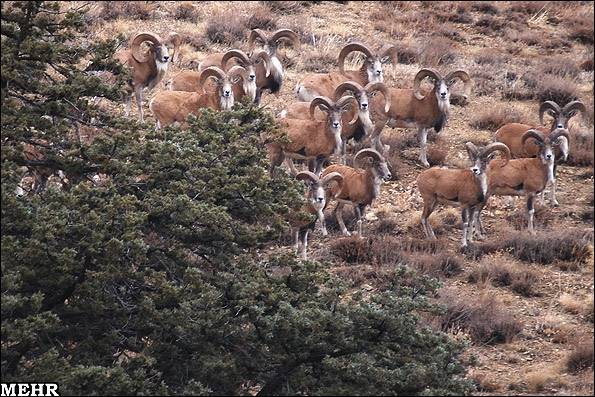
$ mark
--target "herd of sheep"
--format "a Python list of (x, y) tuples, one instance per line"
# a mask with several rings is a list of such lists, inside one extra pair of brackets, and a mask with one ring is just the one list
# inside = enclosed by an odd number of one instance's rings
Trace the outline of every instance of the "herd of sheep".
[[(307, 183), (306, 210), (315, 217), (314, 221), (292, 221), (296, 249), (306, 258), (308, 233), (319, 219), (323, 235), (327, 235), (323, 211), (330, 199), (337, 202), (336, 215), (342, 234), (350, 236), (342, 217), (342, 207), (351, 204), (357, 216), (358, 236), (362, 235), (363, 212), (379, 195), (382, 183), (392, 178), (386, 156), (390, 148), (380, 140), (384, 126), (417, 129), (420, 146), (420, 163), (429, 168), (426, 151), (427, 134), (432, 129), (439, 133), (449, 119), (451, 86), (458, 80), (463, 82), (465, 99), (471, 94), (472, 79), (466, 71), (456, 70), (443, 76), (435, 70), (424, 67), (416, 74), (411, 89), (389, 87), (384, 83), (383, 64), (389, 61), (397, 62), (396, 46), (385, 46), (377, 51), (360, 42), (350, 42), (339, 53), (337, 71), (304, 75), (294, 89), (297, 99), (277, 116), (288, 138), (286, 143), (264, 143), (269, 157), (271, 175), (284, 163), (296, 178)], [(462, 209), (463, 230), (462, 247), (475, 238), (484, 239), (480, 215), (490, 196), (526, 195), (529, 232), (534, 232), (534, 199), (551, 185), (550, 203), (555, 206), (555, 160), (568, 157), (569, 143), (568, 120), (576, 114), (587, 110), (581, 102), (575, 101), (562, 106), (548, 100), (538, 109), (542, 126), (512, 123), (503, 126), (495, 133), (496, 141), (481, 148), (470, 142), (464, 143), (472, 166), (464, 169), (434, 167), (421, 172), (417, 178), (417, 187), (424, 202), (421, 223), (427, 238), (436, 239), (428, 218), (439, 202), (457, 205)], [(166, 41), (151, 33), (139, 33), (131, 41), (130, 48), (119, 53), (117, 58), (130, 67), (132, 73), (127, 109), (129, 113), (132, 94), (136, 98), (140, 119), (143, 120), (143, 90), (154, 88), (162, 79), (168, 89), (156, 93), (149, 105), (158, 129), (176, 122), (183, 123), (189, 114), (197, 114), (201, 107), (221, 111), (231, 110), (234, 102), (246, 97), (258, 105), (264, 91), (278, 93), (282, 87), (284, 72), (276, 50), (283, 42), (299, 48), (299, 36), (288, 28), (269, 33), (254, 28), (250, 33), (246, 52), (239, 49), (209, 55), (200, 61), (198, 71), (186, 70), (164, 81), (168, 65), (174, 58), (181, 42), (179, 35), (172, 33)], [(351, 52), (361, 52), (365, 58), (360, 70), (345, 70), (345, 59)], [(303, 160), (307, 170), (299, 171), (292, 160)], [(554, 118), (550, 127), (543, 126), (545, 113)], [(352, 140), (355, 154), (349, 160), (347, 144)], [(421, 83), (427, 79), (433, 84), (432, 89), (422, 89)], [(338, 163), (329, 165), (330, 159), (337, 159)]]

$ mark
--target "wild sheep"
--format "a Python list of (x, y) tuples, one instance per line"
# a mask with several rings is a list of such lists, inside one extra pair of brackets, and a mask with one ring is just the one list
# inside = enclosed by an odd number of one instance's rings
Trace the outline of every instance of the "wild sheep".
[[(347, 81), (351, 81), (355, 82), (361, 86), (365, 86), (370, 83), (379, 82), (384, 82), (382, 64), (391, 59), (393, 63), (397, 63), (397, 50), (395, 46), (391, 45), (385, 45), (378, 52), (374, 53), (369, 47), (362, 43), (358, 42), (355, 42), (345, 45), (339, 54), (338, 59), (339, 72), (311, 74), (304, 77), (295, 87), (295, 93), (300, 101), (311, 101), (314, 96), (327, 96), (331, 97), (338, 86), (342, 83)], [(367, 57), (358, 71), (344, 71), (344, 62), (347, 55), (355, 51), (361, 52)]]
[[(586, 108), (584, 104), (579, 101), (573, 101), (569, 103), (562, 108), (556, 103), (552, 101), (546, 101), (539, 107), (539, 116), (541, 124), (544, 125), (544, 114), (548, 113), (553, 116), (552, 123), (550, 128), (518, 123), (512, 123), (506, 124), (497, 130), (495, 135), (496, 140), (505, 144), (509, 147), (513, 158), (520, 158), (535, 157), (539, 154), (540, 148), (538, 144), (533, 140), (525, 141), (523, 144), (522, 138), (527, 130), (534, 129), (541, 131), (545, 136), (549, 136), (551, 132), (557, 129), (568, 131), (568, 121), (579, 112), (586, 114)], [(569, 142), (563, 137), (561, 137), (559, 147), (556, 147), (556, 158), (565, 162), (569, 153)], [(550, 192), (550, 204), (557, 207), (559, 204), (556, 198), (556, 182), (555, 175), (556, 167), (554, 167), (554, 177)], [(545, 188), (542, 194), (542, 203), (544, 199)]]
[[(162, 80), (167, 71), (170, 59), (170, 53), (166, 43), (170, 42), (179, 46), (180, 41), (178, 33), (171, 33), (167, 41), (163, 41), (157, 34), (144, 32), (136, 34), (131, 41), (130, 48), (119, 52), (115, 57), (123, 64), (128, 65), (131, 69), (132, 78), (129, 82), (130, 92), (126, 98), (126, 116), (129, 116), (131, 105), (132, 95), (134, 93), (138, 109), (140, 121), (144, 123), (144, 118), (142, 105), (143, 99), (143, 92), (145, 88), (152, 89)], [(150, 46), (145, 51), (140, 48), (143, 43), (147, 43)], [(174, 55), (178, 48), (174, 48)]]
[(337, 202), (337, 206), (335, 209), (336, 218), (343, 234), (348, 236), (352, 234), (347, 229), (344, 223), (342, 215), (343, 206), (347, 204), (352, 205), (356, 213), (358, 226), (358, 234), (362, 237), (362, 217), (367, 206), (371, 205), (380, 193), (380, 187), (383, 182), (391, 179), (391, 174), (386, 159), (377, 151), (373, 149), (361, 149), (354, 157), (354, 164), (357, 164), (358, 160), (369, 157), (371, 161), (361, 169), (342, 165), (335, 164), (325, 168), (322, 174), (323, 178), (332, 173), (337, 172), (343, 176), (343, 185), (331, 187), (331, 195)]
[[(198, 90), (201, 71), (211, 66), (221, 67), (224, 70), (237, 65), (242, 66), (246, 71), (243, 80), (243, 86), (234, 85), (234, 92), (235, 100), (240, 101), (244, 96), (248, 96), (253, 102), (256, 100), (257, 81), (265, 79), (270, 75), (270, 71), (271, 59), (266, 51), (258, 51), (249, 56), (241, 50), (234, 49), (225, 53), (213, 54), (203, 60), (199, 71), (186, 70), (179, 73), (170, 81), (169, 88), (174, 91), (184, 91), (193, 92)], [(209, 81), (204, 88), (208, 92), (214, 91), (216, 87), (212, 86)], [(259, 67), (262, 63), (264, 67)], [(258, 72), (262, 72), (261, 76)]]
[[(344, 96), (335, 102), (325, 97), (317, 97), (310, 104), (310, 120), (284, 118), (279, 120), (282, 128), (286, 131), (289, 142), (284, 144), (270, 143), (266, 145), (271, 165), (270, 171), (272, 176), (275, 167), (280, 166), (282, 162), (286, 161), (293, 175), (297, 174), (292, 159), (306, 160), (311, 164), (309, 169), (319, 175), (324, 163), (332, 154), (340, 152), (342, 145), (341, 135), (342, 127), (342, 113), (348, 111), (350, 106), (356, 106), (356, 99), (351, 96)], [(328, 114), (326, 120), (321, 121), (314, 118), (314, 112), (317, 107)], [(349, 122), (354, 123), (358, 113), (355, 113), (355, 118)]]
[(156, 129), (169, 125), (175, 122), (184, 122), (190, 113), (197, 114), (200, 108), (210, 108), (216, 110), (231, 110), (234, 104), (234, 93), (232, 85), (238, 83), (243, 77), (245, 73), (245, 69), (239, 66), (234, 66), (226, 72), (216, 67), (210, 67), (201, 72), (199, 83), (201, 87), (207, 79), (211, 78), (215, 79), (217, 86), (217, 91), (213, 93), (205, 92), (201, 92), (171, 91), (167, 90), (159, 92), (152, 100), (149, 106), (156, 119)]
[(271, 62), (269, 67), (270, 71), (266, 78), (259, 78), (266, 75), (264, 65), (258, 63), (256, 68), (257, 76), (256, 80), (257, 84), (256, 103), (260, 103), (261, 94), (264, 90), (268, 90), (272, 93), (279, 93), (283, 82), (284, 73), (282, 65), (277, 55), (278, 46), (283, 42), (287, 42), (291, 43), (296, 47), (300, 48), (300, 43), (298, 35), (293, 31), (289, 29), (280, 29), (270, 34), (270, 35), (259, 29), (253, 29), (249, 36), (248, 43), (250, 51), (253, 51), (256, 43), (261, 42), (270, 58)]
[(313, 221), (301, 220), (295, 217), (289, 221), (292, 227), (292, 233), (294, 237), (294, 248), (296, 253), (300, 252), (303, 259), (307, 259), (307, 239), (309, 231), (315, 227), (316, 220), (320, 220), (323, 236), (328, 235), (323, 212), (328, 203), (327, 196), (327, 190), (330, 183), (334, 181), (341, 184), (343, 178), (341, 174), (337, 173), (330, 173), (322, 178), (309, 171), (302, 171), (297, 174), (296, 178), (305, 182), (307, 186), (305, 194), (306, 203), (303, 209), (308, 213), (317, 217)]
[(438, 203), (457, 204), (462, 208), (463, 234), (462, 241), (462, 247), (467, 247), (469, 241), (473, 240), (473, 231), (469, 232), (469, 227), (473, 228), (474, 214), (485, 201), (488, 194), (488, 178), (486, 172), (490, 154), (497, 150), (503, 153), (507, 159), (501, 161), (500, 166), (505, 165), (510, 157), (510, 150), (503, 143), (493, 143), (483, 148), (477, 148), (472, 142), (467, 142), (466, 146), (469, 157), (474, 165), (469, 169), (451, 169), (434, 167), (424, 171), (417, 176), (417, 185), (424, 203), (421, 219), (421, 223), (427, 238), (432, 239), (436, 238), (428, 219)]
[[(427, 158), (427, 136), (429, 129), (434, 128), (435, 132), (440, 132), (445, 125), (449, 116), (450, 106), (450, 95), (449, 88), (458, 78), (464, 82), (464, 96), (469, 97), (471, 88), (471, 78), (465, 71), (461, 70), (454, 71), (443, 77), (435, 70), (423, 68), (414, 77), (413, 89), (407, 89), (389, 88), (390, 106), (389, 110), (385, 113), (385, 103), (378, 95), (370, 100), (370, 112), (373, 119), (379, 122), (385, 119), (389, 126), (403, 128), (417, 128), (420, 145), (420, 161), (426, 167), (430, 167)], [(427, 78), (433, 80), (433, 88), (429, 93), (420, 91), (421, 82)]]
[[(390, 108), (390, 100), (386, 86), (382, 83), (369, 83), (364, 87), (353, 81), (349, 81), (340, 84), (336, 89), (334, 93), (335, 101), (347, 93), (354, 96), (358, 103), (358, 108), (354, 108), (343, 114), (342, 119), (342, 130), (341, 134), (342, 144), (342, 164), (346, 164), (346, 143), (351, 139), (360, 142), (374, 134), (374, 126), (369, 114), (369, 98), (377, 91), (381, 92), (386, 98), (386, 109)], [(288, 108), (282, 112), (282, 117), (304, 119), (309, 118), (310, 102), (294, 102), (288, 106)], [(319, 120), (323, 120), (325, 116), (322, 111), (318, 110), (315, 113), (315, 118)], [(356, 112), (358, 117), (355, 123), (349, 125), (349, 120), (354, 119)]]
[[(556, 129), (547, 136), (538, 130), (532, 129), (525, 132), (522, 137), (522, 145), (530, 139), (534, 140), (539, 147), (538, 157), (513, 159), (509, 161), (505, 161), (498, 159), (491, 161), (488, 168), (488, 196), (512, 196), (525, 195), (527, 199), (528, 230), (534, 234), (534, 200), (536, 195), (542, 191), (554, 178), (555, 153), (554, 146), (559, 144), (559, 140), (562, 136), (569, 140), (568, 132), (563, 129)], [(475, 222), (479, 236), (483, 237), (484, 230), (480, 218), (480, 213), (485, 203), (479, 207), (479, 211), (475, 217)]]

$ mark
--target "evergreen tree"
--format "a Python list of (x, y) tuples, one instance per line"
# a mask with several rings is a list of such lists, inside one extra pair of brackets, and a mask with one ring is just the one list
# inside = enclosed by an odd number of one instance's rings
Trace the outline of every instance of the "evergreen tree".
[[(2, 6), (2, 308), (2, 346), (1, 373), (3, 382), (58, 381), (61, 394), (246, 394), (253, 388), (261, 394), (465, 394), (471, 390), (459, 358), (461, 347), (418, 322), (419, 313), (437, 310), (428, 300), (437, 287), (436, 282), (396, 267), (387, 288), (371, 296), (349, 292), (349, 286), (330, 273), (325, 264), (299, 261), (292, 256), (266, 256), (263, 249), (280, 238), (288, 211), (301, 201), (302, 186), (284, 174), (270, 180), (260, 135), (277, 133), (271, 115), (249, 104), (224, 113), (205, 111), (184, 131), (174, 128), (159, 133), (97, 109), (89, 99), (96, 96), (119, 100), (126, 76), (120, 65), (110, 63), (116, 40), (83, 46), (86, 21), (84, 9), (64, 13), (56, 3), (15, 2)], [(38, 170), (63, 171), (67, 181), (62, 189), (48, 188), (22, 196), (15, 195), (23, 166)], [(120, 76), (117, 84), (109, 86), (84, 71), (105, 67)], [(76, 139), (78, 129), (99, 128), (103, 134), (89, 144)], [(42, 156), (33, 160), (24, 155), (25, 144), (36, 146)], [(97, 173), (106, 176), (101, 184), (91, 178)]]

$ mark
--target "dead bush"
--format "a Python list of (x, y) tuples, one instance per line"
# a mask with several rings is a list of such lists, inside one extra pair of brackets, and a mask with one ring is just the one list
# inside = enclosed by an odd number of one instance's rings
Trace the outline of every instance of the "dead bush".
[(593, 71), (594, 69), (594, 61), (592, 55), (591, 57), (586, 59), (580, 64), (580, 68), (585, 71)]
[(587, 14), (578, 15), (574, 18), (573, 23), (568, 26), (569, 30), (568, 38), (572, 40), (578, 41), (579, 43), (594, 45), (594, 28), (593, 13), (585, 13)]
[(489, 35), (502, 34), (507, 27), (508, 29), (510, 25), (509, 20), (498, 17), (484, 15), (477, 20), (474, 24), (478, 32), (482, 34)]
[(476, 2), (472, 2), (471, 7), (472, 10), (480, 12), (486, 14), (494, 15), (499, 13), (499, 9), (495, 6), (493, 2), (483, 1), (474, 1)]
[(554, 76), (543, 76), (538, 82), (535, 97), (537, 99), (541, 102), (549, 101), (553, 101), (562, 106), (570, 101), (577, 100), (579, 97), (578, 93), (579, 89), (577, 85), (573, 80), (566, 78)]
[(584, 167), (585, 166), (594, 166), (594, 151), (595, 147), (593, 131), (592, 129), (591, 131), (582, 133), (575, 133), (570, 135), (569, 152), (569, 156), (567, 162), (568, 165)]
[(477, 115), (473, 117), (469, 124), (473, 128), (481, 130), (495, 131), (507, 123), (517, 123), (522, 121), (522, 115), (519, 110), (510, 106), (494, 106), (486, 109)]
[(538, 281), (538, 276), (536, 272), (527, 269), (517, 270), (519, 271), (514, 272), (511, 284), (511, 290), (516, 293), (523, 296), (528, 297), (538, 296), (539, 295), (535, 290), (535, 286)]
[(111, 1), (109, 2), (103, 2), (100, 14), (100, 17), (105, 20), (112, 20), (120, 18), (138, 19), (145, 20), (150, 19), (154, 10), (154, 5), (144, 1)]
[(425, 67), (436, 67), (442, 65), (447, 65), (453, 63), (457, 57), (457, 55), (454, 51), (455, 46), (451, 40), (444, 37), (432, 37), (424, 41), (426, 42), (421, 45), (421, 49), (418, 56), (418, 63)]
[(571, 373), (575, 374), (589, 368), (593, 368), (594, 360), (594, 350), (593, 339), (589, 340), (583, 340), (577, 343), (573, 351), (568, 354), (565, 360), (565, 366), (567, 370)]
[(575, 61), (567, 58), (562, 58), (558, 56), (548, 58), (544, 59), (542, 65), (540, 69), (542, 73), (548, 74), (560, 77), (566, 78), (568, 77), (573, 78), (577, 78), (580, 74), (580, 70)]
[(537, 296), (533, 286), (538, 282), (538, 274), (528, 269), (522, 269), (517, 266), (503, 263), (494, 262), (490, 263), (483, 261), (480, 266), (475, 268), (468, 276), (468, 281), (474, 283), (485, 283), (489, 282), (496, 287), (509, 287), (514, 292), (527, 297)]
[(175, 19), (177, 20), (196, 21), (199, 16), (197, 10), (191, 1), (184, 1), (179, 3), (175, 9), (174, 14)]
[(307, 1), (263, 1), (262, 3), (266, 6), (273, 12), (280, 14), (295, 13), (301, 11), (305, 7), (312, 5)]
[(452, 277), (461, 273), (462, 271), (462, 262), (458, 257), (451, 255), (443, 255), (421, 254), (418, 253), (406, 256), (405, 261), (408, 265), (412, 266), (421, 272), (435, 277), (439, 277), (443, 276), (448, 277)]
[(532, 236), (526, 232), (513, 233), (506, 237), (496, 238), (484, 243), (477, 243), (473, 245), (465, 253), (476, 260), (487, 254), (505, 250), (514, 257), (523, 261), (534, 263), (549, 264), (555, 261), (566, 261), (581, 264), (586, 263), (590, 257), (590, 246), (593, 241), (593, 230), (570, 229), (565, 230), (542, 232)]
[[(526, 212), (524, 208), (508, 212), (505, 218), (507, 222), (513, 226), (517, 230), (522, 231), (527, 228), (528, 220)], [(537, 206), (534, 213), (535, 227), (547, 227), (552, 224), (555, 219), (555, 215), (548, 207)]]
[(472, 340), (478, 343), (488, 344), (507, 343), (511, 341), (522, 329), (521, 323), (514, 318), (506, 309), (502, 309), (499, 303), (492, 296), (488, 297), (486, 296), (476, 300), (472, 300), (466, 297), (462, 297), (454, 292), (446, 291), (441, 294), (440, 300), (446, 307), (446, 313), (438, 317), (438, 323), (441, 330), (446, 331), (453, 329), (462, 329), (468, 332)]
[(208, 39), (211, 43), (215, 43), (224, 44), (232, 46), (238, 41), (244, 40), (247, 29), (247, 19), (235, 12), (230, 10), (228, 11), (221, 12), (211, 17), (207, 23), (205, 34)]
[(508, 8), (509, 11), (524, 14), (530, 15), (534, 15), (543, 10), (548, 3), (545, 1), (525, 1), (521, 2), (511, 2)]
[(381, 218), (379, 215), (380, 219), (376, 225), (375, 232), (381, 234), (391, 234), (397, 230), (398, 228), (398, 224), (396, 220), (390, 217), (385, 216)]
[(332, 242), (330, 246), (330, 252), (348, 263), (363, 264), (385, 264), (396, 263), (401, 260), (400, 251), (401, 246), (399, 240), (392, 236), (383, 235), (366, 238), (360, 238), (359, 236), (343, 237)]
[(269, 9), (263, 7), (255, 10), (248, 20), (247, 25), (248, 29), (276, 30), (277, 26), (276, 20)]

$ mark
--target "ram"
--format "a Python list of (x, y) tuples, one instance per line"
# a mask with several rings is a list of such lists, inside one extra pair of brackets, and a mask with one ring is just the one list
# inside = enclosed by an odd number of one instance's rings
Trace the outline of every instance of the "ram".
[(324, 210), (328, 204), (327, 195), (327, 190), (332, 181), (342, 184), (343, 177), (338, 173), (330, 173), (321, 179), (314, 173), (307, 171), (297, 173), (296, 178), (305, 182), (308, 188), (305, 193), (306, 205), (301, 209), (315, 217), (313, 221), (300, 219), (297, 215), (297, 211), (291, 214), (290, 219), (290, 223), (294, 240), (294, 248), (296, 253), (300, 252), (303, 259), (307, 259), (307, 240), (309, 231), (313, 229), (317, 220), (320, 221), (323, 236), (328, 235), (325, 223)]
[[(271, 59), (266, 51), (258, 51), (249, 56), (241, 50), (234, 49), (225, 53), (217, 54), (213, 54), (202, 61), (199, 71), (188, 70), (178, 73), (168, 84), (170, 90), (194, 92), (199, 90), (200, 86), (200, 79), (201, 71), (208, 67), (215, 66), (225, 70), (233, 66), (242, 66), (245, 70), (242, 86), (234, 85), (234, 96), (236, 101), (240, 101), (244, 96), (248, 96), (252, 102), (256, 101), (257, 83), (258, 80), (266, 79), (270, 74)], [(210, 92), (215, 91), (216, 87), (208, 82), (205, 87), (205, 91)], [(264, 65), (261, 77), (257, 74), (260, 64)]]
[[(349, 81), (355, 82), (361, 86), (365, 86), (370, 83), (379, 82), (384, 82), (384, 77), (382, 68), (382, 64), (391, 59), (393, 63), (397, 63), (397, 48), (392, 45), (386, 45), (376, 53), (363, 43), (357, 42), (353, 42), (344, 46), (340, 52), (338, 58), (339, 72), (311, 74), (304, 77), (295, 87), (295, 92), (299, 100), (307, 102), (312, 100), (316, 96), (326, 96), (331, 97), (340, 84)], [(361, 52), (367, 57), (358, 71), (345, 71), (344, 66), (346, 56), (355, 51)]]
[[(533, 158), (519, 158), (508, 161), (496, 159), (491, 161), (488, 168), (488, 196), (516, 196), (523, 195), (527, 197), (526, 206), (529, 233), (534, 233), (534, 200), (536, 195), (545, 189), (547, 185), (553, 181), (554, 175), (555, 153), (555, 146), (560, 144), (560, 138), (569, 139), (568, 132), (563, 129), (556, 129), (547, 136), (541, 131), (532, 129), (525, 132), (522, 137), (522, 145), (530, 139), (535, 141), (539, 148), (538, 156)], [(476, 215), (474, 222), (481, 238), (485, 232), (480, 217), (481, 210), (486, 205), (483, 204)]]
[(495, 151), (501, 151), (507, 159), (502, 160), (505, 165), (510, 157), (510, 150), (503, 143), (493, 143), (483, 148), (477, 148), (472, 142), (466, 142), (466, 148), (473, 165), (470, 169), (453, 169), (434, 167), (424, 171), (417, 176), (417, 186), (423, 200), (423, 209), (421, 217), (422, 227), (428, 239), (437, 239), (428, 219), (439, 203), (461, 206), (462, 212), (463, 230), (462, 247), (467, 247), (469, 241), (473, 240), (474, 213), (480, 211), (488, 196), (488, 187), (487, 166), (490, 154)]
[[(344, 96), (335, 102), (325, 97), (317, 97), (310, 104), (310, 119), (306, 120), (301, 119), (283, 118), (279, 120), (282, 128), (287, 132), (288, 143), (267, 143), (267, 149), (271, 165), (270, 171), (272, 175), (275, 168), (285, 160), (293, 175), (298, 174), (291, 159), (307, 160), (310, 164), (309, 169), (319, 175), (324, 163), (332, 154), (340, 153), (342, 146), (341, 134), (342, 128), (342, 113), (348, 111), (350, 106), (357, 106), (357, 102), (353, 96)], [(317, 107), (327, 114), (327, 118), (323, 120), (316, 120), (313, 113)], [(354, 119), (349, 122), (355, 122), (357, 115), (356, 111)]]
[[(180, 44), (181, 40), (177, 33), (171, 33), (166, 41), (163, 41), (157, 34), (144, 32), (136, 34), (131, 41), (130, 48), (123, 50), (116, 54), (116, 58), (123, 64), (127, 65), (131, 70), (131, 78), (129, 82), (129, 92), (126, 97), (126, 116), (129, 116), (130, 112), (132, 96), (134, 94), (137, 104), (140, 121), (144, 123), (143, 106), (143, 93), (144, 89), (152, 89), (162, 80), (166, 73), (171, 59), (167, 43), (174, 43), (174, 49), (173, 54), (177, 53), (177, 48)], [(143, 43), (147, 43), (148, 47), (145, 51), (140, 47)]]
[(229, 69), (227, 73), (216, 67), (209, 67), (202, 72), (199, 84), (202, 87), (206, 80), (210, 78), (215, 79), (217, 86), (217, 92), (204, 92), (202, 89), (196, 92), (176, 91), (165, 90), (158, 93), (151, 101), (149, 106), (156, 119), (156, 130), (176, 122), (184, 122), (189, 114), (197, 114), (200, 108), (208, 108), (225, 111), (230, 110), (234, 104), (234, 93), (232, 85), (237, 83), (242, 79), (245, 74), (245, 69), (239, 66), (235, 66)]
[[(539, 107), (539, 118), (542, 125), (544, 125), (544, 116), (547, 112), (553, 116), (552, 123), (550, 128), (518, 123), (512, 123), (506, 124), (498, 129), (495, 134), (496, 140), (505, 144), (509, 147), (513, 158), (537, 157), (541, 148), (532, 140), (523, 142), (523, 137), (526, 131), (533, 129), (539, 130), (547, 137), (553, 130), (561, 130), (568, 131), (568, 121), (580, 111), (583, 115), (586, 114), (586, 108), (584, 104), (579, 101), (573, 101), (569, 103), (562, 108), (556, 103), (552, 101), (546, 101)], [(567, 160), (569, 143), (564, 137), (561, 137), (559, 147), (556, 147), (556, 158), (563, 161)], [(550, 192), (550, 204), (557, 207), (559, 204), (556, 198), (556, 182), (555, 175), (556, 167), (554, 167), (554, 177)], [(542, 203), (544, 199), (545, 188), (542, 194)]]
[[(461, 70), (454, 71), (443, 77), (435, 70), (423, 68), (415, 76), (412, 89), (389, 88), (390, 108), (386, 112), (384, 100), (378, 96), (371, 98), (370, 103), (370, 111), (372, 118), (378, 122), (385, 120), (389, 126), (403, 128), (417, 128), (420, 145), (420, 161), (426, 167), (430, 167), (427, 158), (427, 134), (432, 127), (436, 132), (440, 132), (448, 120), (450, 109), (450, 93), (449, 89), (458, 78), (464, 82), (464, 98), (469, 97), (471, 88), (471, 78), (465, 71)], [(428, 78), (433, 81), (433, 89), (429, 92), (422, 92), (420, 88), (422, 81)]]
[[(390, 100), (388, 95), (387, 88), (383, 83), (370, 83), (363, 87), (357, 83), (352, 81), (341, 83), (334, 92), (335, 101), (346, 94), (354, 96), (358, 103), (358, 107), (350, 110), (342, 115), (342, 130), (341, 134), (342, 142), (342, 164), (346, 164), (346, 144), (352, 139), (360, 143), (367, 138), (371, 138), (374, 133), (375, 129), (369, 113), (369, 98), (376, 92), (380, 92), (386, 97), (386, 109), (390, 108)], [(288, 106), (288, 108), (281, 112), (281, 117), (304, 119), (310, 118), (309, 110), (310, 102), (294, 102)], [(321, 110), (315, 110), (315, 118), (318, 120), (323, 120), (325, 116)], [(357, 113), (356, 123), (350, 124), (349, 120), (354, 120), (355, 114), (353, 113)]]
[(383, 182), (392, 178), (386, 159), (377, 151), (373, 149), (361, 149), (354, 157), (354, 164), (357, 164), (359, 159), (370, 158), (370, 161), (361, 168), (355, 168), (348, 166), (335, 164), (325, 168), (322, 174), (323, 178), (332, 173), (337, 172), (343, 176), (343, 184), (331, 187), (331, 197), (338, 202), (335, 211), (336, 217), (343, 234), (348, 236), (352, 234), (347, 229), (343, 221), (342, 212), (344, 205), (352, 205), (356, 213), (359, 236), (362, 236), (362, 219), (366, 207), (372, 205), (373, 201), (380, 195), (380, 187)]

